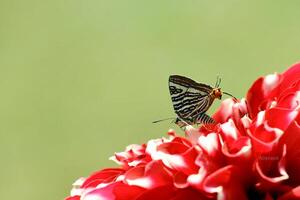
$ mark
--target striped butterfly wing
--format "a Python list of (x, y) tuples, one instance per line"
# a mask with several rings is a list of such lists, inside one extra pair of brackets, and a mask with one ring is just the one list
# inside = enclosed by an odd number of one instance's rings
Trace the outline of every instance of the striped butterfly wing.
[(176, 124), (182, 128), (183, 127), (188, 126), (186, 125), (200, 124), (204, 124), (206, 125), (211, 124), (215, 124), (216, 122), (215, 120), (208, 115), (204, 113), (201, 113), (197, 115), (194, 119), (190, 118), (188, 118), (184, 120), (182, 120), (178, 118), (176, 118), (175, 123)]
[(209, 124), (214, 124), (215, 122), (215, 120), (208, 115), (204, 113), (199, 114), (196, 118), (196, 123)]
[(194, 122), (199, 114), (206, 112), (210, 106), (211, 103), (210, 94), (213, 88), (208, 85), (196, 82), (188, 78), (181, 76), (177, 75), (173, 75), (169, 77), (169, 88), (172, 101), (175, 112), (182, 120)]

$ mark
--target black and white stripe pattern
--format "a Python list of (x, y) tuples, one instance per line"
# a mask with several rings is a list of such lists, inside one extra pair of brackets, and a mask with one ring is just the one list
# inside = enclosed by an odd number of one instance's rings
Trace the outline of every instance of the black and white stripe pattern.
[(175, 123), (179, 125), (181, 127), (188, 125), (199, 124), (214, 124), (216, 123), (215, 120), (208, 115), (204, 113), (202, 113), (198, 114), (196, 117), (192, 118), (194, 117), (189, 117), (183, 120), (184, 119), (179, 119), (178, 117), (175, 121)]
[(204, 113), (202, 113), (198, 115), (196, 119), (196, 122), (194, 123), (199, 124), (201, 123), (202, 124), (211, 124), (215, 123), (215, 120), (208, 115)]
[(204, 84), (196, 82), (188, 78), (181, 76), (177, 75), (173, 75), (169, 77), (169, 89), (173, 105), (175, 112), (180, 120), (185, 122), (189, 124), (204, 123), (210, 123), (210, 122), (214, 123), (214, 120), (204, 113), (209, 109), (213, 101), (215, 99), (211, 97), (211, 93), (213, 89), (211, 86)]

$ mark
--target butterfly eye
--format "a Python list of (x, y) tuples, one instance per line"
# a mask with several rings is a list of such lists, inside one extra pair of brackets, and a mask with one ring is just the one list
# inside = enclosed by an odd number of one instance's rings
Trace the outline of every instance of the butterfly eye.
[(216, 89), (213, 91), (214, 96), (219, 99), (223, 98), (222, 97), (222, 92), (220, 88)]
[(219, 96), (220, 94), (220, 89), (215, 89), (214, 88), (213, 93), (215, 96)]

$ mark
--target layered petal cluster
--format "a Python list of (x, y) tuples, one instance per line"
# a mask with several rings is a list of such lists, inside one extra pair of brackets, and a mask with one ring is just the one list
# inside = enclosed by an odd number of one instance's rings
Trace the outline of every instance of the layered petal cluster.
[(283, 200), (300, 199), (300, 117), (299, 113), (300, 107), (300, 64), (296, 64), (281, 74), (273, 74), (262, 77), (255, 81), (249, 90), (245, 98), (239, 100), (225, 99), (213, 117), (217, 123), (214, 127), (207, 127), (203, 126), (199, 128), (187, 127), (184, 137), (176, 135), (174, 131), (170, 130), (167, 138), (151, 140), (145, 144), (128, 146), (124, 152), (117, 153), (111, 158), (120, 166), (116, 168), (109, 168), (98, 171), (85, 178), (78, 179), (74, 184), (70, 196), (65, 200), (193, 200), (276, 200)]

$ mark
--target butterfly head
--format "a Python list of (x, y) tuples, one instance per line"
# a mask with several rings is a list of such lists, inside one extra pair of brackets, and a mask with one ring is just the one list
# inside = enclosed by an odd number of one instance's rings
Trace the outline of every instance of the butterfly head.
[(221, 88), (214, 88), (212, 91), (212, 96), (213, 94), (214, 98), (217, 98), (221, 100), (222, 96), (222, 93)]

